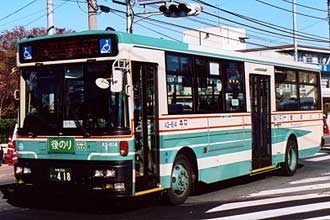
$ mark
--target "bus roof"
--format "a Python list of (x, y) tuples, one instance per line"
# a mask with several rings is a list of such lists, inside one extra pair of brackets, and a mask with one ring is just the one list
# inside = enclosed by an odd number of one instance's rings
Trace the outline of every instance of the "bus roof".
[(121, 43), (132, 44), (138, 46), (146, 47), (163, 50), (193, 54), (220, 58), (229, 59), (240, 61), (244, 61), (263, 64), (284, 67), (300, 69), (314, 71), (319, 71), (319, 69), (316, 65), (303, 63), (300, 62), (277, 60), (274, 58), (267, 57), (249, 54), (245, 53), (226, 50), (208, 51), (196, 49), (192, 49), (189, 44), (182, 42), (175, 41), (151, 37), (134, 34), (130, 34), (122, 32), (114, 31), (93, 30), (89, 31), (75, 32), (63, 34), (42, 36), (33, 38), (29, 38), (21, 40), (17, 45), (17, 51), (20, 44), (40, 40), (66, 37), (70, 37), (87, 35), (110, 34), (115, 34), (118, 38), (118, 42)]

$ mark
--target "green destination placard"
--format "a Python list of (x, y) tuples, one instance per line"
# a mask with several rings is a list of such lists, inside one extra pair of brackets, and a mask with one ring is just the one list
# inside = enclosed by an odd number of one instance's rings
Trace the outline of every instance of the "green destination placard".
[(66, 153), (71, 154), (75, 153), (75, 142), (74, 138), (68, 137), (49, 137), (47, 143), (48, 141), (48, 153)]

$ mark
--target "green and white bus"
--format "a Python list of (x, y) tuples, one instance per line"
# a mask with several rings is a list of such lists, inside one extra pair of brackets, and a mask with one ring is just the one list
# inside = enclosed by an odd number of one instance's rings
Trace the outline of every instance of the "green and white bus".
[(319, 152), (323, 127), (320, 88), (320, 73), (314, 66), (295, 62), (285, 62), (230, 51), (214, 52), (192, 48), (188, 44), (126, 33), (106, 31), (89, 31), (24, 39), (17, 45), (17, 64), (20, 75), (20, 100), (19, 125), (16, 146), (18, 158), (15, 168), (18, 189), (42, 192), (96, 193), (101, 192), (103, 196), (123, 197), (138, 196), (161, 191), (172, 204), (183, 203), (199, 182), (212, 183), (240, 176), (255, 174), (281, 168), (284, 175), (293, 175), (297, 168), (298, 159)]

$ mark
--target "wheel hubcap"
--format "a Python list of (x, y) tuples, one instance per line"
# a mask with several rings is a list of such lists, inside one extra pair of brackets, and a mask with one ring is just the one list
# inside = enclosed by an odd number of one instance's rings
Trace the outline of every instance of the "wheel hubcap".
[(189, 183), (189, 176), (187, 170), (180, 164), (178, 165), (176, 165), (173, 171), (172, 178), (172, 188), (177, 194), (181, 194), (185, 192), (187, 190)]

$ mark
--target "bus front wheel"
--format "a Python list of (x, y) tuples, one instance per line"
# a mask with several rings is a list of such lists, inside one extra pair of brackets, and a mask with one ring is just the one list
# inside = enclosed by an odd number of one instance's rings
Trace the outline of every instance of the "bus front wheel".
[(285, 160), (284, 164), (282, 166), (282, 174), (286, 176), (293, 176), (296, 171), (298, 164), (298, 147), (296, 141), (289, 139), (286, 149)]
[(183, 204), (188, 197), (192, 189), (193, 180), (192, 179), (193, 173), (191, 164), (185, 155), (178, 155), (173, 166), (171, 176), (171, 187), (167, 192), (167, 199), (170, 204), (175, 205)]

